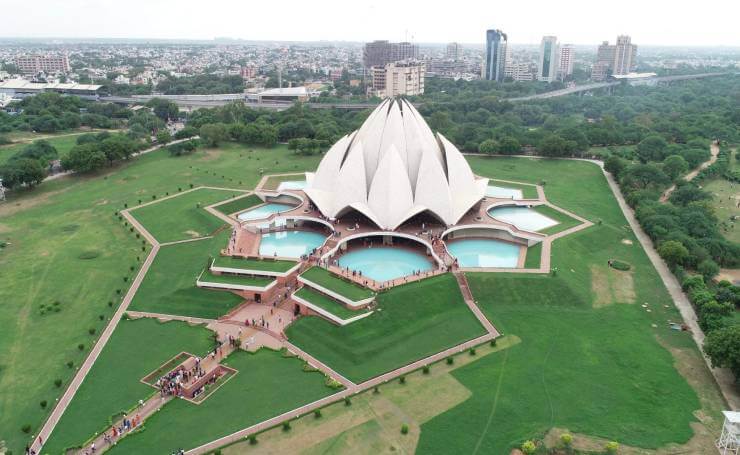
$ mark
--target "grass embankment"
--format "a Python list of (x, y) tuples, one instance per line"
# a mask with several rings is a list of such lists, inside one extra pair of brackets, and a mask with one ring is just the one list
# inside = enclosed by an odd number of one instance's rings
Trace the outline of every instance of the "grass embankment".
[(526, 252), (524, 268), (539, 268), (541, 263), (542, 242), (541, 242), (529, 247), (528, 247)]
[(522, 198), (527, 199), (538, 199), (538, 194), (536, 186), (520, 184), (515, 183), (507, 181), (502, 181), (494, 179), (489, 179), (489, 185), (512, 189), (519, 189), (522, 193)]
[(214, 207), (214, 209), (225, 215), (229, 215), (238, 212), (248, 209), (263, 203), (263, 201), (257, 196), (253, 194), (246, 196), (224, 204)]
[(200, 280), (204, 282), (210, 282), (224, 284), (230, 284), (248, 286), (255, 286), (262, 287), (266, 286), (274, 281), (274, 279), (263, 277), (241, 275), (219, 274), (213, 273), (206, 269), (201, 276)]
[(292, 342), (353, 381), (360, 382), (394, 369), (484, 334), (483, 328), (464, 302), (455, 278), (448, 274), (393, 288), (377, 296), (378, 308), (372, 315), (343, 327), (337, 326), (319, 317), (302, 317), (287, 328), (287, 334)]
[(224, 256), (217, 256), (215, 259), (214, 266), (219, 267), (249, 270), (275, 272), (286, 272), (297, 265), (296, 261), (248, 258)]
[(558, 222), (558, 224), (538, 231), (539, 232), (548, 235), (552, 235), (566, 230), (581, 224), (580, 221), (561, 212), (547, 205), (540, 205), (533, 208), (535, 211)]
[(305, 278), (310, 281), (327, 289), (337, 293), (353, 301), (360, 301), (369, 298), (373, 296), (373, 292), (368, 289), (340, 277), (320, 267), (314, 267), (301, 274), (301, 277)]
[(179, 322), (161, 323), (151, 318), (131, 321), (122, 321), (84, 381), (44, 447), (44, 453), (56, 455), (62, 453), (64, 449), (82, 444), (95, 433), (105, 429), (112, 416), (128, 410), (156, 391), (139, 380), (182, 351), (187, 351), (197, 355), (205, 354), (213, 344), (208, 330)]
[(282, 182), (291, 181), (298, 181), (305, 180), (305, 174), (296, 174), (294, 175), (270, 176), (266, 182), (263, 188), (265, 190), (276, 190)]
[[(225, 144), (220, 149), (200, 151), (188, 156), (172, 157), (165, 151), (157, 151), (125, 162), (92, 175), (67, 177), (47, 182), (32, 190), (9, 193), (7, 202), (0, 205), (0, 240), (9, 244), (0, 250), (0, 365), (0, 389), (9, 392), (0, 394), (0, 428), (8, 449), (20, 453), (38, 430), (53, 404), (75, 372), (65, 364), (80, 365), (94, 339), (87, 330), (94, 328), (100, 332), (119, 303), (125, 290), (148, 252), (141, 252), (142, 242), (113, 212), (137, 205), (138, 198), (148, 202), (153, 194), (160, 198), (186, 188), (203, 185), (252, 189), (260, 179), (260, 169), (269, 164), (270, 172), (293, 172), (315, 169), (320, 156), (296, 156), (281, 145), (272, 149), (255, 148), (252, 153), (238, 144)], [(172, 302), (168, 306), (165, 299), (182, 296), (192, 301), (189, 291), (179, 294), (165, 282), (172, 294), (153, 292), (158, 310), (188, 306)], [(204, 291), (208, 296), (197, 303), (203, 308), (228, 308), (217, 291)], [(196, 256), (197, 269), (186, 272), (188, 284), (193, 285), (196, 276), (206, 264), (207, 254)], [(41, 314), (40, 304), (50, 305), (59, 300), (60, 311)], [(43, 399), (50, 403), (45, 410), (39, 404)], [(56, 378), (63, 380), (62, 388), (55, 387)], [(182, 268), (183, 264), (172, 261), (173, 268)], [(25, 425), (31, 426), (28, 434), (20, 429)], [(185, 226), (177, 226), (178, 231), (190, 229)], [(82, 352), (76, 347), (83, 343)]]
[(226, 313), (243, 299), (228, 291), (201, 289), (196, 286), (196, 280), (203, 268), (210, 263), (209, 257), (217, 253), (228, 241), (229, 233), (225, 231), (213, 238), (165, 246), (161, 247), (130, 306), (130, 310), (208, 318), (216, 318)]
[(352, 311), (345, 307), (344, 304), (338, 302), (325, 295), (306, 286), (304, 286), (295, 294), (299, 297), (309, 302), (334, 315), (341, 319), (346, 320), (359, 315), (363, 313), (363, 311)]
[(224, 363), (239, 372), (198, 405), (182, 400), (173, 400), (145, 422), (145, 431), (127, 437), (111, 450), (111, 454), (154, 453), (170, 453), (181, 448), (187, 450), (322, 398), (337, 391), (325, 386), (325, 377), (321, 372), (303, 372), (303, 360), (291, 357), (283, 357), (281, 353), (263, 349), (254, 354), (238, 351), (232, 354)]
[(221, 190), (202, 188), (191, 191), (139, 208), (134, 209), (130, 213), (161, 243), (183, 240), (211, 235), (215, 230), (224, 225), (223, 221), (205, 210), (204, 207), (219, 201), (230, 198), (238, 193)]

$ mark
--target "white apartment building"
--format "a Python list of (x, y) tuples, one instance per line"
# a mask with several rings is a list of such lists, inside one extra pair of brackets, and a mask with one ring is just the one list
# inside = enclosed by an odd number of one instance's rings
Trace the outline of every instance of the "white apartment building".
[(71, 70), (68, 57), (67, 55), (25, 55), (14, 58), (14, 63), (22, 74), (29, 75), (34, 75), (41, 72), (49, 74), (63, 73), (67, 73)]
[(410, 61), (389, 63), (382, 67), (375, 66), (371, 68), (372, 80), (372, 90), (375, 95), (380, 97), (389, 98), (403, 95), (410, 96), (424, 94), (424, 88), (425, 66), (423, 62)]
[(563, 80), (572, 75), (573, 71), (575, 55), (575, 51), (573, 46), (569, 44), (565, 44), (560, 47), (559, 61), (558, 66), (559, 78)]

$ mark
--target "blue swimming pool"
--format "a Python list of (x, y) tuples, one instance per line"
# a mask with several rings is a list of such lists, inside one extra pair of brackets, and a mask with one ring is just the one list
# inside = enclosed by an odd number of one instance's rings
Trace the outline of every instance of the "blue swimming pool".
[(269, 217), (270, 215), (292, 209), (294, 206), (289, 204), (277, 203), (268, 203), (238, 214), (238, 219), (244, 221), (262, 219)]
[(315, 232), (294, 230), (295, 231), (284, 231), (265, 234), (262, 235), (259, 248), (259, 254), (265, 256), (273, 256), (298, 258), (323, 244), (326, 237), (323, 235)]
[(362, 272), (363, 276), (382, 282), (410, 275), (417, 271), (431, 271), (434, 267), (432, 261), (423, 254), (401, 248), (387, 247), (374, 247), (354, 250), (341, 256), (338, 261), (339, 266)]
[(462, 239), (447, 241), (448, 252), (458, 260), (460, 267), (470, 267), (511, 268), (515, 268), (518, 262), (520, 246), (512, 243), (494, 239)]
[(305, 188), (308, 183), (304, 180), (295, 180), (291, 181), (284, 181), (279, 184), (278, 190), (300, 190)]
[(498, 220), (512, 224), (519, 229), (530, 231), (538, 231), (558, 224), (558, 222), (544, 215), (529, 207), (495, 207), (488, 211), (489, 215)]
[(499, 198), (518, 199), (522, 199), (523, 197), (522, 191), (518, 189), (512, 188), (500, 187), (502, 186), (488, 185), (486, 192), (486, 196)]

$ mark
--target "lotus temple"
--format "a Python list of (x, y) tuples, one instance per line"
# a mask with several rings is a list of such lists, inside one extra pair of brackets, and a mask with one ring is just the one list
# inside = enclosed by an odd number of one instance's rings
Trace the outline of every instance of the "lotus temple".
[[(264, 286), (243, 286), (238, 289), (246, 299), (261, 302), (292, 300), (294, 313), (327, 315), (325, 301), (342, 304), (349, 311), (361, 310), (371, 304), (374, 293), (401, 284), (456, 270), (474, 270), (496, 272), (549, 272), (550, 244), (554, 239), (588, 226), (589, 222), (547, 202), (541, 185), (496, 180), (475, 176), (461, 151), (441, 134), (433, 132), (412, 104), (402, 99), (386, 99), (371, 114), (359, 129), (341, 138), (327, 151), (314, 173), (265, 176), (255, 192), (263, 203), (229, 215), (233, 229), (231, 240), (207, 272), (211, 279), (200, 277), (197, 285), (207, 288), (225, 288), (218, 275), (245, 275), (256, 278), (267, 273), (271, 284)], [(255, 261), (290, 261), (280, 272), (266, 272), (252, 269), (247, 265)], [(343, 294), (327, 282), (337, 280), (353, 284), (357, 288)], [(339, 324), (355, 318), (351, 313), (343, 319), (329, 313), (328, 318)]]

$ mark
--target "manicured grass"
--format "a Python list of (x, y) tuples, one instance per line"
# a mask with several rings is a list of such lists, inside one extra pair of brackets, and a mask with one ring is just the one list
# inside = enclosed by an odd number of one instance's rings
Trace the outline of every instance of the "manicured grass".
[(239, 372), (200, 404), (193, 404), (183, 400), (174, 400), (146, 421), (144, 431), (123, 439), (110, 453), (117, 454), (128, 454), (139, 453), (166, 454), (181, 448), (187, 450), (314, 401), (336, 392), (325, 385), (325, 377), (319, 372), (306, 372), (302, 370), (303, 361), (297, 358), (283, 357), (281, 353), (263, 349), (255, 354), (238, 351), (231, 355), (225, 363)]
[[(738, 189), (738, 184), (730, 182), (724, 179), (713, 179), (703, 183), (703, 188), (713, 195), (712, 204), (716, 215), (720, 222), (720, 231), (726, 239), (735, 242), (740, 242), (740, 223), (733, 220), (733, 217), (740, 217), (740, 208), (737, 207), (738, 200), (736, 198), (740, 192)], [(734, 161), (734, 157), (730, 161)]]
[(313, 267), (302, 274), (301, 276), (314, 283), (354, 301), (360, 301), (367, 298), (372, 297), (373, 293), (372, 291), (342, 278), (320, 267)]
[(160, 243), (182, 240), (210, 235), (217, 229), (225, 224), (222, 220), (207, 212), (204, 207), (221, 200), (228, 199), (238, 192), (201, 188), (139, 208), (135, 209), (130, 212)]
[[(253, 153), (238, 144), (226, 144), (217, 150), (202, 150), (186, 156), (172, 157), (165, 151), (157, 151), (105, 169), (95, 175), (67, 177), (47, 182), (32, 190), (8, 193), (8, 202), (0, 204), (0, 240), (9, 243), (0, 253), (0, 389), (8, 393), (0, 393), (0, 437), (14, 454), (22, 453), (31, 436), (21, 431), (23, 425), (31, 425), (31, 435), (36, 433), (49, 411), (38, 406), (41, 399), (53, 403), (65, 390), (54, 385), (57, 377), (67, 383), (75, 372), (64, 364), (69, 360), (79, 366), (95, 338), (88, 333), (88, 328), (96, 328), (99, 333), (107, 322), (106, 318), (111, 316), (122, 298), (117, 289), (124, 291), (130, 284), (135, 272), (148, 253), (141, 251), (141, 241), (114, 215), (115, 211), (135, 206), (138, 200), (149, 201), (152, 195), (176, 194), (179, 187), (188, 190), (190, 184), (253, 189), (260, 178), (259, 169), (269, 164), (271, 172), (293, 172), (315, 169), (321, 156), (297, 156), (281, 146), (270, 149), (255, 148)], [(231, 305), (220, 304), (221, 294), (217, 291), (203, 291), (202, 307), (220, 306), (225, 309)], [(39, 304), (50, 304), (56, 300), (61, 301), (61, 311), (39, 315)], [(189, 284), (206, 264), (207, 256), (198, 256), (196, 270), (187, 273)], [(98, 255), (93, 259), (79, 259), (92, 252)], [(77, 349), (78, 344), (83, 344), (83, 351)]]
[(219, 274), (213, 273), (206, 269), (200, 279), (201, 281), (228, 284), (234, 284), (248, 286), (256, 286), (263, 287), (273, 282), (275, 280), (271, 278), (241, 275)]
[(253, 270), (275, 272), (286, 272), (297, 265), (296, 261), (248, 258), (224, 256), (216, 256), (214, 266), (247, 270)]
[(60, 454), (67, 448), (81, 445), (96, 432), (106, 429), (111, 417), (134, 407), (140, 399), (144, 399), (157, 391), (139, 380), (182, 351), (187, 351), (200, 356), (212, 347), (211, 332), (201, 327), (195, 327), (179, 322), (161, 323), (150, 318), (130, 321), (121, 321), (72, 401), (45, 446), (43, 453)]
[[(519, 184), (507, 181), (502, 181), (490, 178), (489, 185), (498, 186), (506, 188), (517, 189), (521, 190), (523, 198), (528, 199), (536, 199), (538, 196), (537, 190), (535, 186), (529, 185)], [(523, 179), (518, 179), (519, 181), (523, 181)]]
[(525, 259), (525, 263), (524, 268), (539, 268), (541, 263), (541, 258), (542, 244), (541, 242), (527, 248)]
[(378, 308), (372, 315), (341, 328), (318, 317), (301, 317), (287, 328), (287, 335), (291, 341), (351, 380), (360, 382), (481, 335), (486, 332), (465, 304), (453, 275), (447, 274), (394, 288), (377, 296)]
[(216, 318), (226, 313), (233, 307), (242, 301), (240, 297), (228, 291), (201, 289), (196, 286), (196, 280), (203, 268), (210, 262), (209, 257), (217, 254), (218, 250), (227, 244), (229, 233), (225, 231), (214, 238), (165, 246), (161, 247), (152, 265), (144, 279), (129, 308), (131, 310), (209, 318)]
[(656, 330), (650, 328), (650, 318), (639, 305), (614, 305), (595, 310), (565, 278), (538, 275), (503, 276), (495, 274), (468, 274), (469, 282), (480, 307), (499, 329), (522, 337), (522, 343), (499, 353), (490, 355), (452, 373), (473, 395), (469, 400), (423, 425), (418, 453), (507, 453), (526, 439), (541, 437), (552, 427), (566, 428), (571, 431), (601, 437), (644, 448), (655, 448), (672, 442), (685, 443), (693, 434), (689, 423), (696, 420), (692, 412), (700, 408), (697, 395), (673, 367), (674, 359), (655, 339)]
[(245, 197), (240, 198), (236, 200), (214, 207), (215, 209), (223, 214), (228, 215), (239, 212), (263, 203), (263, 202), (257, 195), (252, 194)]
[(552, 219), (558, 222), (559, 224), (537, 231), (544, 234), (551, 235), (571, 228), (580, 224), (580, 221), (548, 206), (544, 205), (540, 205), (532, 208), (539, 213)]
[(292, 181), (305, 180), (305, 174), (297, 174), (293, 175), (275, 176), (270, 176), (263, 188), (266, 190), (277, 190), (278, 186), (283, 182), (288, 181)]
[(304, 285), (296, 294), (299, 297), (342, 319), (346, 320), (364, 313), (364, 311), (354, 311), (350, 310), (340, 303)]

